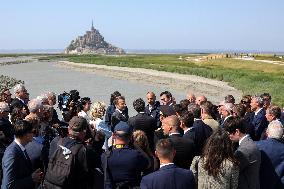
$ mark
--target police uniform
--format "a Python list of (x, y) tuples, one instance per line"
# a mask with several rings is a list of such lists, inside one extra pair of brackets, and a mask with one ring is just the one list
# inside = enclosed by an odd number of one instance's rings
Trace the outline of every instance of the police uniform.
[[(106, 175), (105, 182), (105, 188), (114, 188), (118, 186), (129, 186), (134, 187), (140, 185), (141, 178), (141, 174), (149, 165), (148, 159), (139, 151), (132, 148), (127, 145), (114, 145), (110, 151), (105, 152), (102, 156), (102, 166)], [(126, 122), (120, 122), (115, 126), (115, 131), (123, 131), (126, 133), (130, 134), (131, 130)]]

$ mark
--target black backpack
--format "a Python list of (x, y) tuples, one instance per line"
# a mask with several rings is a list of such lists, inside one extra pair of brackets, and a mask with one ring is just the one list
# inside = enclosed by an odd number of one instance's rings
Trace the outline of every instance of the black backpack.
[(83, 146), (83, 144), (78, 144), (74, 142), (69, 149), (63, 145), (63, 138), (60, 138), (57, 144), (58, 145), (56, 150), (50, 159), (48, 165), (47, 171), (45, 177), (45, 188), (50, 188), (48, 187), (51, 183), (51, 185), (56, 185), (51, 188), (53, 188), (56, 186), (59, 188), (63, 188), (68, 186), (74, 176), (76, 159), (76, 155), (78, 152)]

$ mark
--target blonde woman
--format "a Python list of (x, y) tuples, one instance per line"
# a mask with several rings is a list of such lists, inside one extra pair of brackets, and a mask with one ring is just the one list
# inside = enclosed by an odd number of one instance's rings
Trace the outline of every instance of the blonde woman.
[(107, 149), (108, 147), (107, 140), (111, 137), (112, 133), (109, 128), (108, 126), (103, 120), (104, 115), (106, 111), (106, 105), (102, 102), (95, 102), (92, 106), (90, 112), (91, 120), (92, 118), (91, 124), (90, 124), (93, 130), (102, 131), (105, 135), (105, 140), (104, 149)]

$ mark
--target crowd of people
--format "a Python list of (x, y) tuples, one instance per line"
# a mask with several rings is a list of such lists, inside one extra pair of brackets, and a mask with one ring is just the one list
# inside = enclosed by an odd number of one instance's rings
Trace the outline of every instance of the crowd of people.
[[(34, 99), (30, 99), (28, 91), (23, 84), (19, 84), (14, 87), (13, 96), (9, 88), (3, 89), (0, 94), (0, 155), (2, 160), (1, 165), (1, 189), (30, 189), (34, 188), (59, 189), (99, 189), (103, 188), (110, 189), (192, 189), (196, 188), (229, 189), (265, 189), (284, 188), (284, 145), (283, 130), (284, 114), (281, 108), (271, 103), (273, 98), (267, 93), (254, 96), (247, 95), (243, 96), (240, 102), (235, 102), (235, 98), (231, 95), (225, 96), (223, 101), (216, 105), (211, 102), (204, 95), (196, 96), (190, 92), (178, 103), (169, 91), (161, 92), (158, 100), (153, 92), (146, 92), (145, 97), (134, 100), (133, 107), (137, 113), (134, 117), (129, 117), (125, 98), (120, 92), (116, 91), (110, 95), (110, 101), (108, 106), (102, 102), (92, 102), (89, 97), (80, 97), (78, 91), (74, 90), (57, 96), (54, 92), (47, 92), (38, 96)], [(55, 106), (57, 102), (63, 119), (57, 112)]]

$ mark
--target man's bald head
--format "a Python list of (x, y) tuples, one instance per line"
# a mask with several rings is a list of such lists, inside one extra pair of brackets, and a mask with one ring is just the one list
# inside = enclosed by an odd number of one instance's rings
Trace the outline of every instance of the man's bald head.
[(206, 102), (207, 100), (207, 98), (203, 95), (199, 96), (196, 98), (196, 104), (201, 105), (202, 102)]
[(169, 135), (171, 133), (179, 132), (178, 131), (178, 129), (180, 125), (180, 121), (176, 115), (171, 115), (173, 116), (169, 116), (164, 119), (163, 118), (162, 125), (164, 132), (164, 134)]
[(146, 94), (148, 104), (153, 105), (154, 105), (154, 104), (156, 100), (156, 94), (155, 96), (154, 92), (148, 92), (147, 95)]

